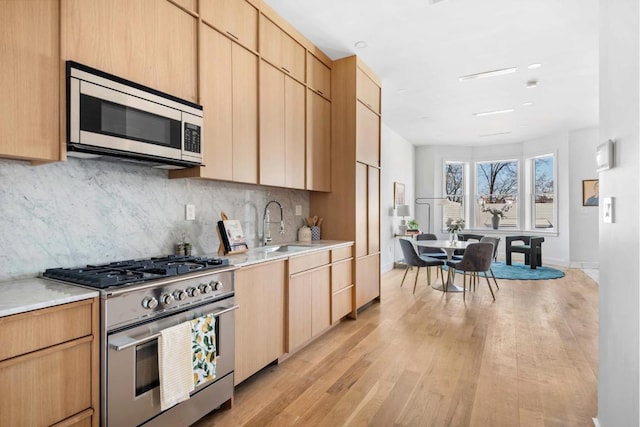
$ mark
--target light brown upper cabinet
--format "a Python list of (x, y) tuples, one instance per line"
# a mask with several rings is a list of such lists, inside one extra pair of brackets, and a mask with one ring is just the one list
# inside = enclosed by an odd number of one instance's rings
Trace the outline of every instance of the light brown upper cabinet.
[(380, 119), (379, 115), (372, 111), (358, 100), (356, 103), (356, 159), (367, 164), (378, 167), (380, 166)]
[(275, 66), (301, 82), (305, 82), (305, 50), (303, 46), (264, 15), (260, 15), (260, 40), (259, 47), (261, 56)]
[(320, 60), (310, 53), (307, 53), (307, 86), (315, 92), (329, 99), (331, 98), (331, 69), (328, 67)]
[(257, 183), (258, 172), (258, 57), (254, 54), (207, 25), (203, 25), (201, 30), (200, 81), (200, 101), (204, 111), (203, 142), (204, 166), (180, 170), (170, 171), (170, 178), (193, 177), (216, 179), (247, 183)]
[(307, 121), (306, 162), (306, 189), (316, 191), (322, 191), (327, 192), (331, 190), (331, 103), (321, 96), (308, 89), (307, 98)]
[(3, 31), (0, 46), (0, 60), (2, 67), (0, 82), (0, 91), (2, 98), (0, 105), (0, 113), (3, 119), (0, 123), (0, 157), (24, 159), (39, 161), (53, 161), (61, 159), (60, 138), (60, 93), (59, 8), (59, 0), (47, 0), (43, 1), (0, 1), (0, 27)]
[(244, 0), (200, 0), (200, 14), (202, 19), (247, 48), (253, 51), (257, 50), (258, 43), (257, 40), (258, 12), (257, 8), (250, 3)]
[(380, 104), (381, 98), (380, 94), (381, 90), (377, 83), (360, 67), (357, 68), (356, 85), (356, 92), (357, 98), (372, 110), (378, 113), (382, 112)]
[(260, 168), (260, 184), (292, 188), (304, 189), (305, 183), (305, 90), (304, 86), (276, 68), (261, 60), (260, 65), (260, 154), (259, 158)]
[(193, 102), (197, 102), (196, 59), (197, 19), (168, 1), (146, 0), (61, 0), (61, 32), (62, 60), (69, 59)]

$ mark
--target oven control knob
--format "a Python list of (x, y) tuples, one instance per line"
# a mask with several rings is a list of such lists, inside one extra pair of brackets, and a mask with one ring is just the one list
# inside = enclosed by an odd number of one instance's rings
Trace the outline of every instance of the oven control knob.
[(209, 284), (200, 284), (199, 287), (199, 289), (202, 294), (206, 294), (210, 292), (212, 289), (211, 285)]
[(174, 290), (173, 296), (176, 301), (182, 301), (186, 299), (187, 295), (184, 290), (176, 290), (175, 292)]
[(224, 285), (219, 281), (211, 281), (210, 284), (213, 290), (217, 291), (222, 290), (224, 289)]
[(188, 287), (186, 290), (186, 292), (189, 297), (194, 297), (198, 295), (199, 293), (199, 289), (195, 287)]
[(173, 300), (174, 299), (172, 295), (170, 294), (165, 294), (161, 296), (161, 301), (163, 305), (170, 305)]
[(142, 302), (142, 306), (147, 309), (154, 309), (156, 306), (157, 308), (158, 303), (157, 299), (153, 297), (145, 297)]

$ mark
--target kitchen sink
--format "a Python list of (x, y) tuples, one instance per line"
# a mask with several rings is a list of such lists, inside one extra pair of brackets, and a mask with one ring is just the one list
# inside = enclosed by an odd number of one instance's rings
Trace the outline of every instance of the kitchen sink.
[(285, 253), (302, 251), (311, 248), (311, 246), (298, 245), (286, 244), (288, 245), (274, 246), (268, 246), (261, 248), (261, 250), (268, 253), (275, 252), (285, 252)]

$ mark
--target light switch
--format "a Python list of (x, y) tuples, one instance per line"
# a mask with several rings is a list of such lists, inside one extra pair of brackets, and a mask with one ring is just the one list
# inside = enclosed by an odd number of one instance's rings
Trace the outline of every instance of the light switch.
[(301, 216), (302, 214), (302, 206), (300, 205), (296, 205), (295, 208), (295, 215), (297, 216)]
[(188, 220), (195, 220), (195, 205), (194, 205), (189, 204), (185, 205), (185, 219)]

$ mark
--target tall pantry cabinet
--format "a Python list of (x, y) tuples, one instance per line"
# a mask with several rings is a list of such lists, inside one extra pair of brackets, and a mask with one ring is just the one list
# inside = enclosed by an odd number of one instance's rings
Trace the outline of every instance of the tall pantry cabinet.
[(355, 240), (355, 310), (380, 297), (380, 127), (381, 120), (380, 107), (381, 83), (375, 74), (354, 55), (334, 62), (331, 74), (332, 108), (331, 193), (310, 193), (310, 211), (324, 218), (323, 227), (323, 239)]

